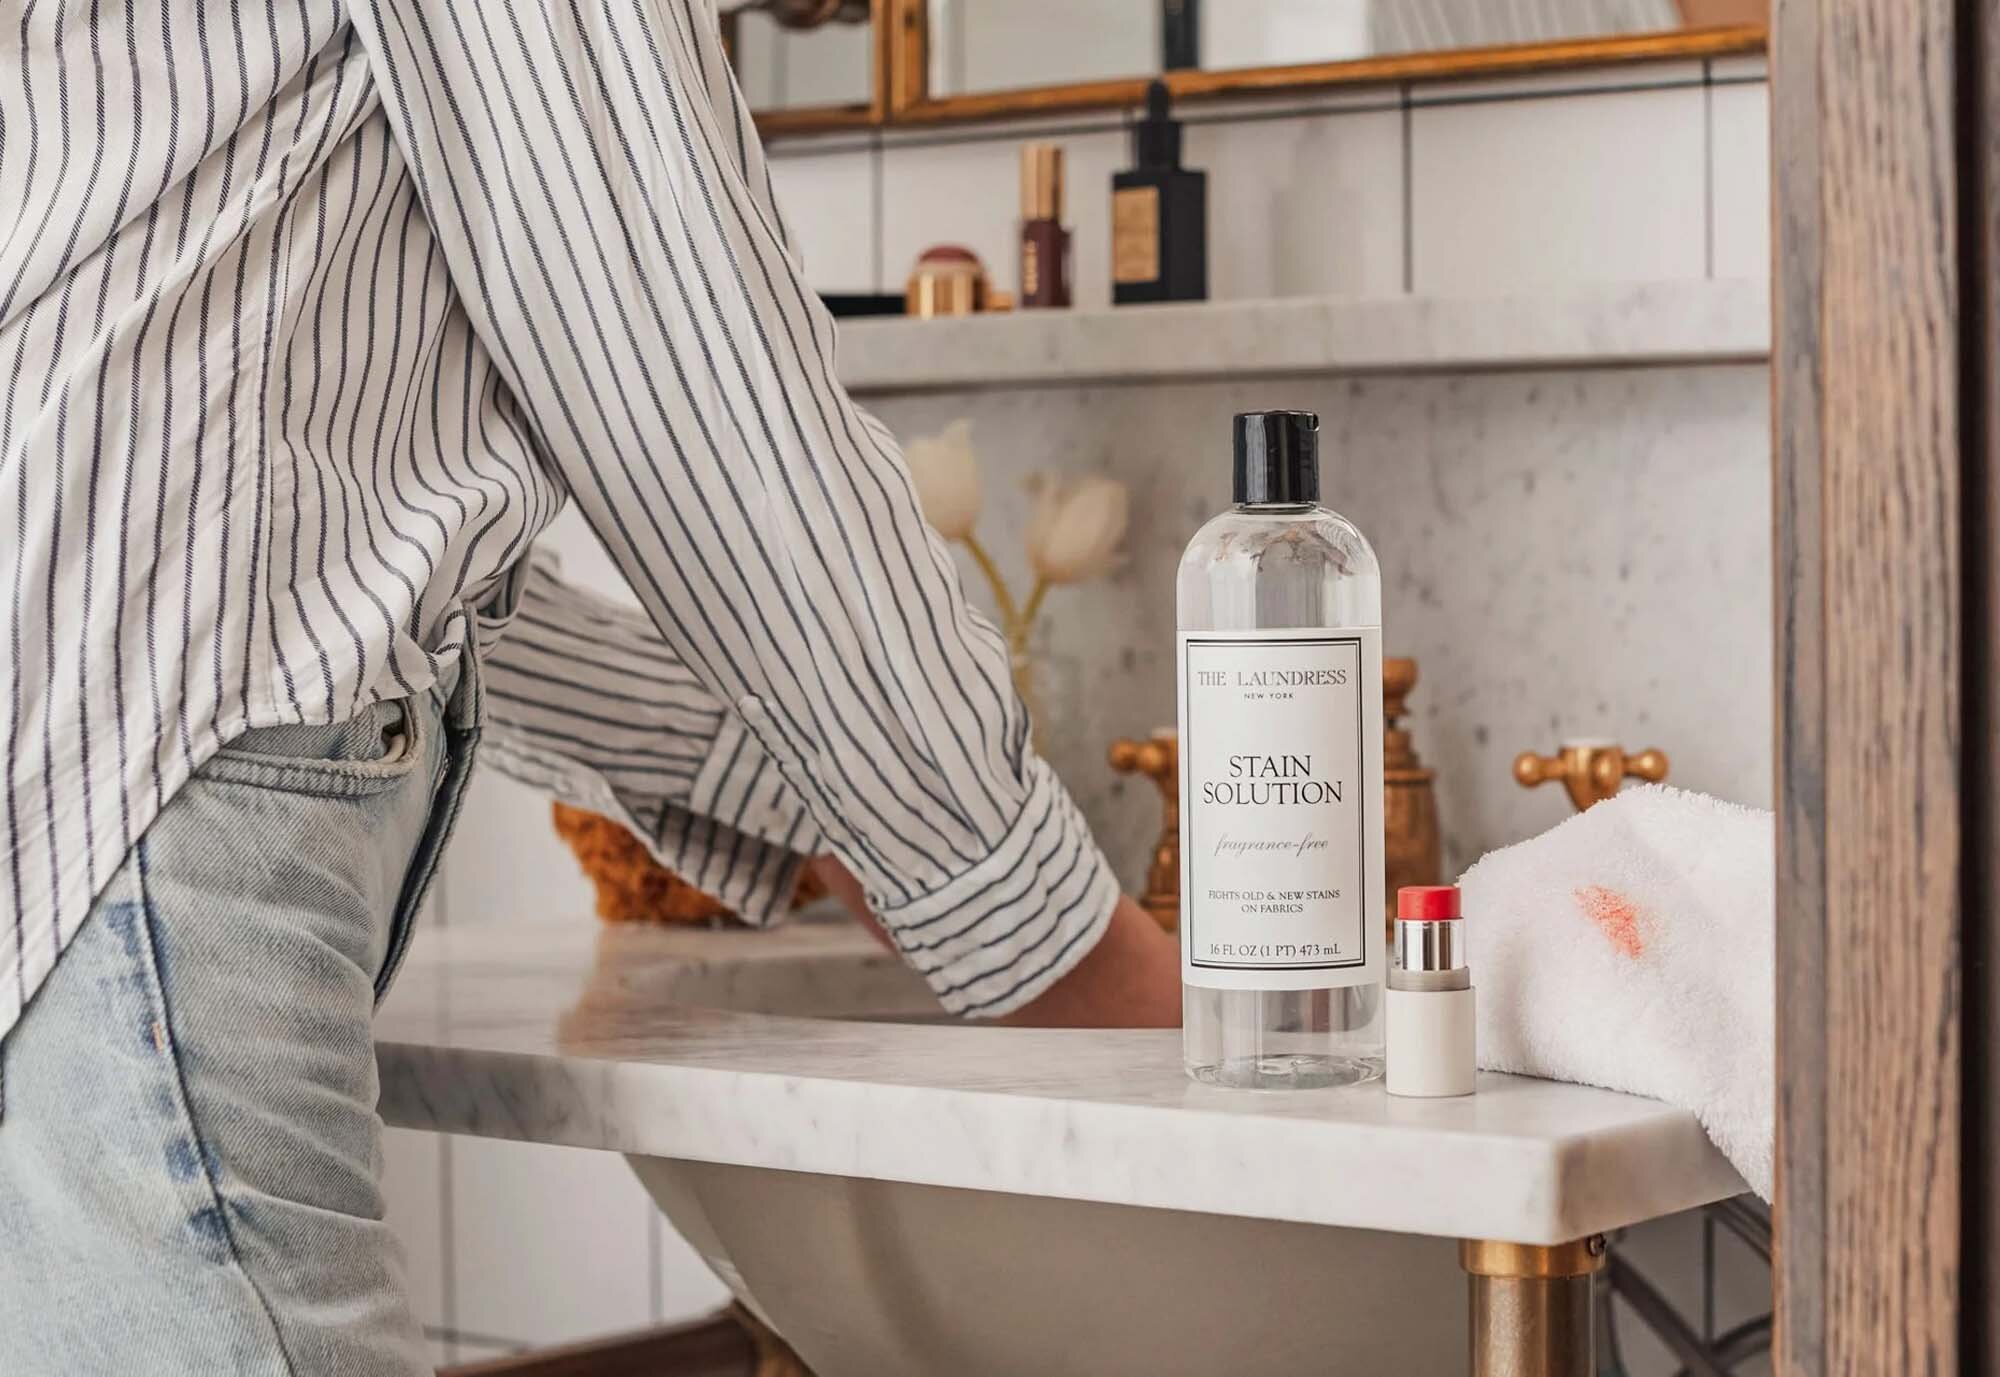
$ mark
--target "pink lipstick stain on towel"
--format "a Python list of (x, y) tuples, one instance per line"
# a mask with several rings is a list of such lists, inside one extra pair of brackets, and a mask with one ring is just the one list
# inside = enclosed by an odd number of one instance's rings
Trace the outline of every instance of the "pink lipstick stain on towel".
[(1639, 929), (1641, 910), (1635, 902), (1619, 892), (1601, 886), (1591, 885), (1577, 888), (1572, 895), (1584, 915), (1593, 922), (1617, 950), (1626, 957), (1636, 959), (1644, 953), (1645, 943)]

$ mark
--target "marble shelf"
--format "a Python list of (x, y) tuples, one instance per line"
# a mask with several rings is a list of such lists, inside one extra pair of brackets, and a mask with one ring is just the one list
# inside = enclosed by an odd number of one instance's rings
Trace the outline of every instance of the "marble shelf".
[[(1482, 1073), (1478, 1095), (1458, 1101), (1393, 1100), (1377, 1084), (1342, 1091), (1262, 1094), (1212, 1090), (1184, 1079), (1176, 1032), (1032, 1030), (925, 1021), (913, 979), (867, 936), (847, 926), (805, 922), (767, 933), (607, 928), (579, 918), (530, 926), (469, 924), (421, 934), (377, 1023), (382, 1115), (394, 1126), (815, 1173), (1421, 1234), (1553, 1243), (1687, 1209), (1740, 1192), (1744, 1185), (1687, 1112), (1645, 1099), (1574, 1085)], [(906, 1021), (867, 1021), (871, 1011)]]
[(1306, 298), (1145, 306), (1095, 310), (1041, 310), (942, 320), (854, 319), (840, 327), (839, 374), (851, 389), (860, 394), (1062, 383), (1136, 382), (1255, 375), (1340, 374), (1658, 365), (1764, 360), (1769, 353), (1770, 295), (1763, 281), (1698, 280), (1682, 282), (1573, 286), (1532, 295), (1479, 298), (1396, 297), (1373, 300)]

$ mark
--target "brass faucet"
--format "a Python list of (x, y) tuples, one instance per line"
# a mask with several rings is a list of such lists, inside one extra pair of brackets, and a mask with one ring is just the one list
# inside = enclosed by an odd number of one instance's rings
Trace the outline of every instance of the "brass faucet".
[(1384, 730), (1385, 926), (1393, 940), (1397, 891), (1404, 886), (1441, 883), (1441, 835), (1433, 787), (1434, 771), (1422, 764), (1414, 748), (1410, 730), (1398, 723), (1407, 716), (1406, 700), (1417, 684), (1419, 673), (1416, 659), (1388, 657), (1383, 660)]
[(1164, 825), (1153, 851), (1141, 904), (1167, 932), (1177, 931), (1180, 905), (1178, 733), (1174, 728), (1159, 728), (1146, 740), (1118, 739), (1111, 744), (1109, 762), (1114, 771), (1143, 775), (1153, 780), (1161, 795)]
[(1563, 744), (1554, 756), (1543, 757), (1530, 750), (1521, 753), (1514, 762), (1513, 775), (1522, 787), (1533, 787), (1552, 780), (1561, 781), (1578, 812), (1616, 795), (1626, 777), (1658, 783), (1666, 779), (1670, 765), (1665, 753), (1653, 747), (1628, 756), (1620, 745), (1606, 741), (1586, 740)]

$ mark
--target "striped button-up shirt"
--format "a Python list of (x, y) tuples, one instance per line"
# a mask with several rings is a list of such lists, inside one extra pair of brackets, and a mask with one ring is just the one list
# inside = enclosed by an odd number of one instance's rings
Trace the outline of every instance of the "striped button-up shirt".
[[(671, 866), (757, 922), (782, 911), (804, 852), (833, 852), (861, 878), (889, 931), (953, 1011), (995, 1015), (1027, 1001), (1087, 952), (1117, 889), (1075, 806), (1032, 749), (1001, 638), (968, 607), (945, 549), (924, 524), (895, 441), (835, 381), (833, 324), (804, 282), (705, 0), (16, 0), (0, 8), (0, 602), (7, 640), (6, 869), (0, 891), (0, 1035), (13, 1025), (133, 843), (207, 757), (248, 728), (341, 720), (367, 704), (424, 690), (456, 656), (479, 652), (486, 668), (490, 758), (551, 792), (624, 820)], [(635, 591), (644, 615), (568, 588), (530, 542), (573, 500)]]

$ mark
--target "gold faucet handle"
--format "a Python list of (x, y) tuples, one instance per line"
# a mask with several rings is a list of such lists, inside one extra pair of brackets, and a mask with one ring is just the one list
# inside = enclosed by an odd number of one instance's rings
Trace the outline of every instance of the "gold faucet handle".
[(1567, 771), (1566, 763), (1561, 756), (1542, 756), (1530, 750), (1521, 752), (1516, 758), (1513, 765), (1514, 777), (1523, 788), (1532, 788), (1553, 780), (1563, 779)]
[(1112, 743), (1108, 753), (1109, 764), (1117, 772), (1143, 775), (1155, 781), (1164, 791), (1171, 788), (1177, 792), (1178, 784), (1177, 733), (1163, 729), (1147, 740), (1119, 739)]
[(1655, 748), (1649, 748), (1633, 755), (1625, 755), (1619, 748), (1613, 747), (1597, 756), (1592, 765), (1605, 796), (1616, 793), (1623, 780), (1629, 778), (1655, 783), (1664, 781), (1668, 772), (1668, 761), (1665, 753)]
[(1522, 753), (1514, 760), (1513, 775), (1522, 787), (1534, 787), (1553, 780), (1562, 782), (1578, 812), (1615, 795), (1626, 777), (1661, 783), (1667, 776), (1670, 764), (1665, 753), (1654, 747), (1629, 755), (1616, 743), (1590, 741), (1564, 744), (1554, 756), (1542, 756), (1530, 750)]
[(1406, 657), (1385, 657), (1383, 663), (1383, 686), (1385, 719), (1392, 725), (1398, 720), (1408, 715), (1406, 700), (1417, 684), (1419, 672), (1417, 660)]
[(1160, 793), (1163, 827), (1154, 847), (1141, 903), (1167, 931), (1177, 930), (1180, 904), (1178, 732), (1173, 728), (1160, 728), (1148, 740), (1120, 739), (1113, 741), (1108, 752), (1109, 764), (1118, 773), (1142, 775), (1152, 780)]

